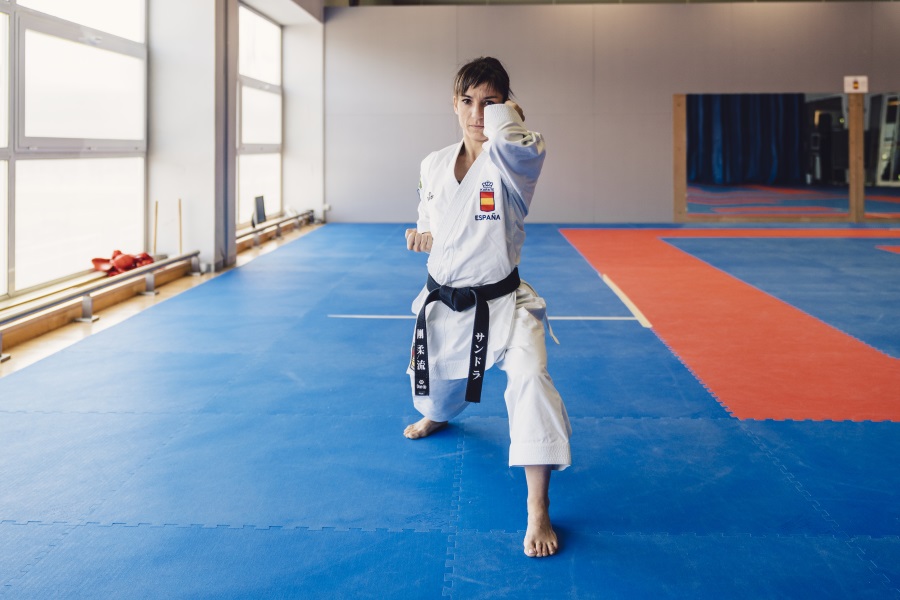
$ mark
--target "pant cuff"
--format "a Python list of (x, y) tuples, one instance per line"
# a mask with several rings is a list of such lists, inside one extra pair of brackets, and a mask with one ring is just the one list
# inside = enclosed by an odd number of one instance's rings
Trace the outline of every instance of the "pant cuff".
[(567, 442), (552, 444), (514, 444), (510, 446), (509, 457), (509, 466), (549, 465), (554, 470), (563, 470), (571, 465), (571, 457), (570, 446)]

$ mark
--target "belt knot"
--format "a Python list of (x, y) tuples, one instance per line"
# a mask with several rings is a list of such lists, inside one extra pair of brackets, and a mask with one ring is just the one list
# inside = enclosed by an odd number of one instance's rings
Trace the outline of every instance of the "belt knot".
[(460, 312), (468, 309), (475, 305), (476, 301), (476, 297), (471, 288), (468, 287), (458, 288), (443, 285), (439, 287), (439, 297), (442, 302), (456, 312)]

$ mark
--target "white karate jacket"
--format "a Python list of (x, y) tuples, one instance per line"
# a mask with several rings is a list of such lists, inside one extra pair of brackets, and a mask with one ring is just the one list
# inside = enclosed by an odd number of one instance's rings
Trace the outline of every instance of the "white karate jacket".
[[(544, 140), (541, 134), (527, 130), (517, 112), (505, 103), (485, 106), (484, 133), (489, 140), (461, 183), (457, 182), (454, 171), (462, 141), (430, 154), (421, 165), (417, 229), (421, 232), (431, 231), (433, 244), (427, 264), (429, 273), (439, 284), (457, 287), (484, 285), (501, 281), (518, 265), (525, 236), (524, 225), (545, 156)], [(462, 379), (468, 376), (470, 346), (474, 319), (474, 309), (457, 313), (439, 301), (431, 303), (427, 309), (430, 377), (434, 379)], [(486, 370), (503, 356), (509, 338), (515, 305), (515, 292), (489, 302), (490, 326)], [(414, 314), (419, 312), (428, 290), (424, 287), (411, 306)]]

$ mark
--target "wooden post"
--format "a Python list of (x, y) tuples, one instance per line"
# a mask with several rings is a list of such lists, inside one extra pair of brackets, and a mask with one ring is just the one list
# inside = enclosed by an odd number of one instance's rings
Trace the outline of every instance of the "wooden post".
[(0, 331), (0, 363), (1, 363), (5, 362), (11, 358), (11, 355), (2, 353), (2, 331)]
[(157, 244), (158, 222), (158, 215), (159, 203), (157, 200), (155, 203), (154, 219), (153, 232), (153, 239), (152, 254), (155, 256), (157, 252)]
[(178, 200), (178, 233), (179, 251), (179, 255), (183, 254), (182, 241), (182, 201), (180, 197)]
[(862, 222), (865, 218), (865, 196), (864, 141), (863, 94), (857, 93), (848, 94), (848, 126), (849, 148), (849, 211), (850, 221), (855, 223)]
[(674, 222), (685, 222), (687, 218), (687, 147), (686, 122), (687, 118), (686, 95), (677, 93), (673, 98), (673, 159), (674, 163), (673, 176), (674, 206)]

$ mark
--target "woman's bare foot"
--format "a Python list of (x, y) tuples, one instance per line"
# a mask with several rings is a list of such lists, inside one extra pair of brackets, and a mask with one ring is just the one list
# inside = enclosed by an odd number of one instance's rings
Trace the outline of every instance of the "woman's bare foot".
[(549, 465), (530, 465), (524, 466), (528, 489), (527, 507), (528, 511), (528, 521), (526, 533), (524, 540), (524, 553), (530, 557), (545, 557), (555, 554), (558, 549), (558, 539), (552, 527), (549, 515), (549, 485), (551, 469)]
[(524, 541), (524, 553), (530, 557), (545, 557), (555, 554), (558, 549), (558, 542), (557, 537), (552, 527), (548, 512), (549, 504), (542, 501), (528, 501), (528, 523)]
[(426, 437), (443, 428), (447, 425), (447, 422), (438, 422), (432, 421), (426, 418), (424, 418), (419, 421), (406, 427), (404, 431), (404, 436), (410, 439), (417, 439)]

